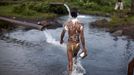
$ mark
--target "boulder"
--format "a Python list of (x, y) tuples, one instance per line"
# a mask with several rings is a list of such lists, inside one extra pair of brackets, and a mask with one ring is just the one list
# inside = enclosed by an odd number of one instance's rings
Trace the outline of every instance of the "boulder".
[(123, 34), (123, 30), (118, 30), (114, 32), (111, 34), (114, 36), (121, 36)]
[(100, 20), (96, 20), (95, 22), (91, 22), (91, 26), (96, 27), (107, 27), (108, 23), (108, 20), (104, 19)]

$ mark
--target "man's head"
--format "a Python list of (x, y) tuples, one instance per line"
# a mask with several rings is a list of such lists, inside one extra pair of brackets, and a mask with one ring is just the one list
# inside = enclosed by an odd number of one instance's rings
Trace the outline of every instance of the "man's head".
[(71, 12), (71, 16), (74, 18), (76, 18), (78, 16), (78, 12), (77, 9), (74, 8)]

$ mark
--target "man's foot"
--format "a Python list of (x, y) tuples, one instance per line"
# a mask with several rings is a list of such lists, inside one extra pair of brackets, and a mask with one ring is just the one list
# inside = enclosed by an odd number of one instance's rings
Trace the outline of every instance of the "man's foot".
[(77, 57), (73, 57), (73, 60), (74, 64), (77, 64)]
[(72, 75), (72, 71), (68, 71), (68, 75)]

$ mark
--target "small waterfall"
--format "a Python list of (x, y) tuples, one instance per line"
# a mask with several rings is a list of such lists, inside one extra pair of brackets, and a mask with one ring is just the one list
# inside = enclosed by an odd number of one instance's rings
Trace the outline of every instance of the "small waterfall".
[(60, 44), (60, 41), (58, 41), (53, 37), (52, 37), (51, 33), (48, 32), (47, 29), (43, 31), (45, 35), (46, 39), (46, 42), (51, 43), (51, 44), (59, 46), (63, 48), (66, 48), (66, 44)]
[[(50, 32), (49, 33), (47, 29), (43, 31), (45, 35), (46, 39), (46, 43), (47, 42), (54, 45), (64, 48), (65, 49), (63, 49), (65, 53), (66, 51), (66, 44), (65, 43), (61, 45), (60, 42), (61, 41), (58, 41), (52, 36)], [(77, 64), (73, 63), (73, 68), (72, 75), (84, 75), (86, 72), (82, 65), (80, 60), (82, 59), (79, 57), (77, 59), (77, 63), (75, 63)], [(75, 62), (76, 61), (73, 57), (73, 61)]]
[(69, 14), (69, 18), (71, 18), (71, 12), (69, 6), (66, 4), (63, 5), (66, 7), (66, 8)]

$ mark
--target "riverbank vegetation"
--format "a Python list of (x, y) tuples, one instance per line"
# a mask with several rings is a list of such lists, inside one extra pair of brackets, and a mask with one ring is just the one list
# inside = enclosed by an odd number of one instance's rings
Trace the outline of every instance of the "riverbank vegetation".
[[(33, 16), (33, 18), (37, 16), (41, 17), (42, 16), (47, 17), (45, 18), (54, 17), (57, 15), (54, 13), (65, 14), (66, 14), (67, 11), (66, 11), (65, 7), (56, 5), (57, 6), (52, 6), (48, 3), (55, 2), (60, 2), (68, 4), (70, 8), (74, 8), (74, 7), (79, 9), (80, 11), (80, 13), (85, 14), (103, 15), (110, 15), (114, 13), (115, 11), (114, 12), (114, 8), (116, 1), (114, 0), (55, 0), (57, 1), (53, 0), (14, 0), (16, 1), (12, 0), (3, 0), (1, 2), (0, 0), (1, 7), (0, 5), (0, 9), (3, 9), (0, 11), (0, 15), (10, 15), (11, 13), (11, 17), (13, 15), (18, 15), (16, 16), (20, 15), (21, 17), (25, 16), (26, 17)], [(124, 3), (125, 11), (128, 12), (131, 5), (131, 1), (129, 0), (125, 0), (123, 1)], [(6, 13), (2, 14), (4, 13), (2, 12), (8, 12)], [(49, 15), (44, 15), (47, 14), (48, 14), (49, 12)], [(8, 11), (5, 10), (9, 9), (8, 10)], [(3, 2), (5, 1), (5, 3)]]
[(121, 18), (118, 16), (112, 16), (110, 21), (104, 20), (106, 19), (101, 20), (97, 20), (97, 21), (91, 23), (92, 28), (93, 27), (106, 28), (109, 30), (107, 31), (111, 33), (115, 36), (120, 36), (125, 35), (129, 38), (134, 39), (134, 16), (129, 16)]
[[(38, 17), (42, 17), (49, 18), (56, 17), (58, 12), (61, 16), (61, 14), (66, 14), (67, 12), (64, 6), (58, 6), (60, 5), (52, 6), (48, 3), (55, 2), (60, 2), (68, 4), (70, 8), (74, 8), (74, 7), (79, 9), (80, 11), (80, 13), (85, 14), (102, 15), (110, 15), (114, 13), (115, 11), (114, 12), (114, 8), (116, 1), (114, 0), (55, 0), (57, 1), (53, 0), (14, 0), (16, 1), (12, 0), (3, 0), (1, 1), (0, 2), (0, 6), (1, 4), (0, 8), (1, 12), (0, 10), (0, 15), (14, 16), (14, 15), (23, 17), (27, 17), (30, 18), (28, 17), (34, 18), (38, 16)], [(131, 5), (131, 1), (129, 0), (124, 0), (124, 3), (125, 11), (128, 12)]]
[(28, 6), (27, 7), (26, 3), (22, 3), (22, 4), (8, 5), (0, 6), (0, 16), (8, 16), (15, 17), (13, 16), (17, 17), (26, 18), (33, 19), (44, 18), (45, 19), (52, 18), (56, 17), (56, 14), (52, 13), (44, 12), (37, 12), (41, 10), (41, 8), (36, 8), (36, 5), (33, 9), (35, 10), (30, 9), (30, 3), (29, 5), (29, 9)]
[[(87, 14), (94, 15), (107, 16), (111, 17), (111, 21), (107, 22), (105, 21), (107, 20), (97, 21), (95, 22), (96, 26), (101, 27), (106, 27), (110, 29), (112, 30), (110, 31), (117, 30), (123, 28), (131, 28), (133, 30), (131, 26), (134, 26), (134, 16), (132, 8), (133, 10), (134, 8), (134, 3), (131, 2), (131, 0), (123, 0), (124, 5), (124, 9), (122, 10), (114, 10), (115, 5), (116, 1), (117, 0), (1, 0), (0, 3), (0, 16), (13, 17), (18, 17), (26, 19), (38, 19), (36, 20), (43, 19), (48, 19), (57, 17), (63, 15), (67, 14), (67, 12), (66, 8), (62, 5), (54, 5), (49, 3), (53, 2), (66, 3), (71, 8), (77, 8), (81, 14)], [(134, 31), (132, 31), (129, 33), (134, 33)]]

